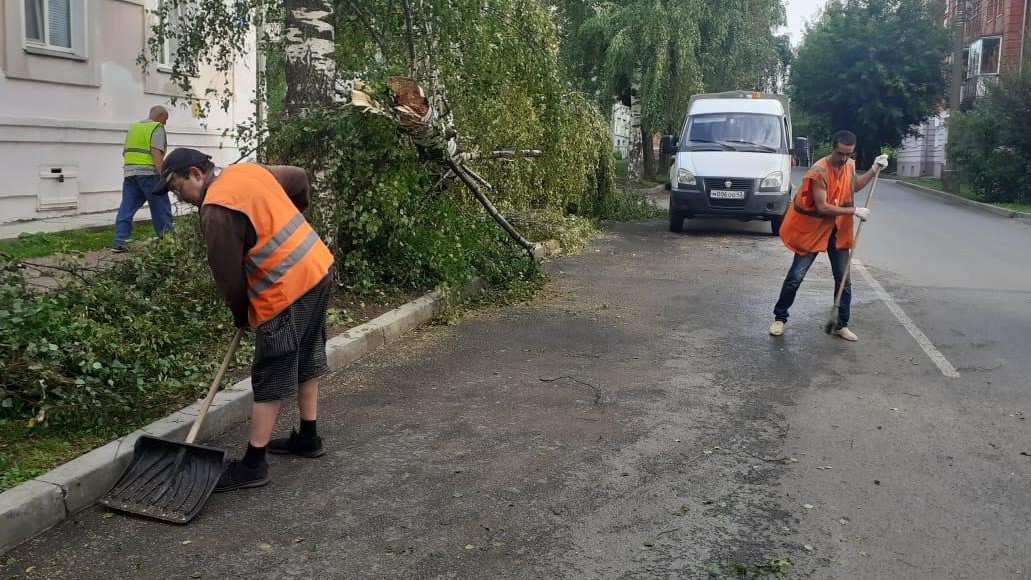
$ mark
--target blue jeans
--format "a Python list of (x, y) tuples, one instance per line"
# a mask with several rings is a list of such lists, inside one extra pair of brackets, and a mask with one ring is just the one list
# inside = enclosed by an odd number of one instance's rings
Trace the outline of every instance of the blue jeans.
[[(784, 322), (788, 320), (788, 311), (794, 302), (797, 291), (809, 269), (819, 253), (814, 253), (803, 256), (795, 255), (774, 310), (775, 319)], [(848, 261), (850, 250), (836, 250), (836, 232), (831, 235), (827, 251), (831, 263), (834, 280), (833, 296), (835, 297)], [(851, 279), (845, 285), (838, 312), (837, 330), (848, 326), (850, 316), (851, 290)]]
[(152, 192), (159, 182), (159, 175), (143, 175), (124, 178), (121, 203), (116, 217), (114, 247), (121, 248), (131, 236), (134, 216), (144, 203), (148, 203), (150, 208), (155, 231), (160, 236), (167, 232), (173, 231), (172, 209), (168, 195), (154, 195)]

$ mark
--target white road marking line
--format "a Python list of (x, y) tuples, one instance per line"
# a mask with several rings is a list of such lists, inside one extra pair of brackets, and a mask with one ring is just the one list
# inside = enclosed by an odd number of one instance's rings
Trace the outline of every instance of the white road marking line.
[(960, 375), (944, 356), (915, 324), (877, 280), (873, 276), (858, 260), (853, 260), (852, 268), (859, 271), (870, 285), (874, 288), (875, 292), (899, 321), (946, 377), (958, 378)]

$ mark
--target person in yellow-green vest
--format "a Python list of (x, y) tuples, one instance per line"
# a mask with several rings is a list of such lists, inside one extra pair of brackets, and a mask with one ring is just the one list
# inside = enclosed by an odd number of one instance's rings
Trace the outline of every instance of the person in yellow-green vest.
[(164, 126), (170, 115), (164, 106), (153, 106), (147, 119), (135, 123), (129, 127), (123, 151), (124, 172), (121, 203), (116, 217), (115, 236), (112, 251), (117, 253), (125, 251), (125, 245), (132, 233), (134, 216), (145, 202), (149, 205), (155, 231), (160, 236), (173, 230), (173, 225), (171, 205), (167, 192), (154, 191), (159, 188), (160, 177), (167, 140)]

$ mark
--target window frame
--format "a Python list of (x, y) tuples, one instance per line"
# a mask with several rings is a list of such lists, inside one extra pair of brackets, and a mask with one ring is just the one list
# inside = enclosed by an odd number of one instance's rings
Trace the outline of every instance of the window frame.
[[(156, 63), (156, 68), (159, 72), (166, 73), (171, 73), (175, 64), (175, 56), (178, 49), (178, 43), (175, 39), (166, 36), (162, 45), (161, 52)], [(186, 7), (180, 4), (174, 14), (174, 18), (167, 25), (171, 27), (177, 26), (184, 17)], [(162, 24), (155, 15), (156, 24)]]
[[(971, 44), (969, 48), (971, 55), (976, 55), (976, 61), (972, 59), (968, 61), (968, 71), (967, 78), (987, 76), (997, 76), (1001, 73), (1002, 47), (1002, 36), (994, 35), (979, 38)], [(996, 65), (993, 71), (986, 71), (982, 68), (987, 54), (985, 45), (985, 41), (994, 41), (996, 45)]]
[[(88, 3), (84, 0), (68, 0), (69, 7), (68, 16), (68, 28), (70, 47), (51, 44), (49, 20), (49, 4), (51, 0), (20, 0), (21, 13), (22, 45), (26, 53), (80, 60), (88, 60), (87, 39)], [(28, 14), (27, 6), (29, 2), (37, 3), (42, 12), (42, 41), (29, 37), (27, 24)]]

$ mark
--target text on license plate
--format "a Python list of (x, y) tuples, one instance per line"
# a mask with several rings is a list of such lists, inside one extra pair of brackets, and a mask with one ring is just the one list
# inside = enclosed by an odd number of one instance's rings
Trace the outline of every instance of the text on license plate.
[(710, 197), (718, 199), (744, 199), (745, 195), (745, 191), (725, 190), (710, 190)]

